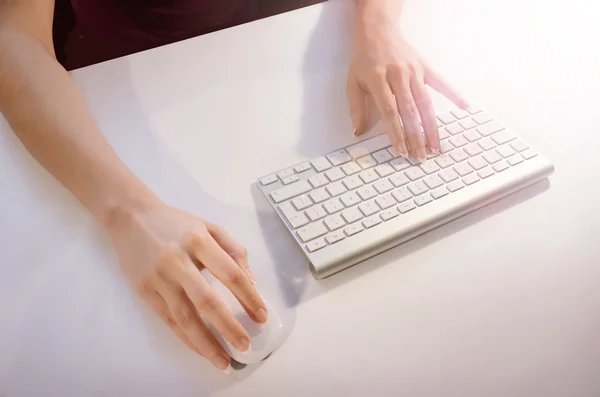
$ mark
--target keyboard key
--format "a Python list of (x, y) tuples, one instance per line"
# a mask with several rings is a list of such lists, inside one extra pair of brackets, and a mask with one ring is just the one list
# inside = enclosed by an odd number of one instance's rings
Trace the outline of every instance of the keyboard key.
[(295, 167), (294, 169), (297, 173), (301, 173), (312, 169), (312, 167), (310, 163), (305, 163)]
[(394, 188), (392, 184), (386, 179), (381, 179), (383, 180), (379, 180), (371, 185), (381, 194), (382, 194), (391, 190)]
[(383, 164), (376, 167), (375, 170), (380, 177), (385, 177), (390, 175), (394, 173), (395, 172), (393, 168), (388, 164)]
[(372, 186), (363, 186), (365, 187), (358, 188), (356, 191), (361, 198), (363, 200), (367, 200), (376, 196), (377, 196), (377, 192), (375, 190)]
[(375, 160), (371, 155), (367, 155), (358, 159), (357, 162), (363, 169), (367, 169), (373, 167), (377, 165), (377, 163)]
[(387, 149), (393, 157), (394, 158), (400, 157), (400, 154), (392, 147), (390, 147)]
[(517, 139), (516, 138), (515, 134), (508, 130), (504, 130), (500, 132), (491, 137), (494, 142), (498, 145), (502, 145), (512, 140)]
[(410, 182), (409, 178), (403, 173), (396, 173), (396, 174), (388, 178), (391, 183), (396, 187), (400, 187)]
[(413, 196), (407, 188), (403, 187), (392, 192), (393, 197), (400, 203), (401, 203), (413, 197)]
[(470, 105), (469, 109), (466, 110), (472, 115), (479, 113), (483, 111), (483, 109), (477, 105), (472, 105), (474, 104)]
[(308, 182), (303, 180), (291, 184), (274, 191), (270, 193), (271, 196), (275, 203), (280, 203), (289, 199), (308, 192), (312, 189)]
[(442, 122), (444, 124), (449, 124), (455, 121), (456, 121), (456, 119), (451, 113), (447, 112), (437, 116), (438, 120)]
[(450, 183), (446, 186), (449, 191), (451, 192), (455, 192), (463, 188), (464, 186), (464, 184), (459, 180), (457, 180)]
[(363, 181), (366, 184), (370, 183), (380, 178), (379, 177), (373, 170), (370, 169), (362, 171), (359, 175), (359, 176)]
[(454, 136), (464, 131), (464, 129), (459, 125), (460, 124), (456, 122), (446, 126), (445, 129), (448, 133)]
[(476, 157), (469, 160), (468, 163), (475, 171), (479, 170), (488, 166), (488, 163), (480, 157)]
[(522, 157), (518, 156), (511, 156), (507, 161), (510, 166), (514, 166), (524, 161)]
[(406, 213), (416, 208), (416, 206), (413, 200), (409, 200), (402, 203), (397, 207), (398, 211), (402, 214)]
[(322, 205), (318, 204), (310, 208), (305, 211), (306, 214), (310, 219), (313, 222), (320, 219), (324, 218), (327, 214), (323, 208)]
[(462, 120), (458, 123), (466, 130), (468, 130), (477, 127), (478, 124), (470, 118), (468, 118), (466, 119)]
[(317, 172), (322, 172), (331, 168), (333, 168), (332, 167), (331, 163), (324, 157), (322, 157), (311, 161), (312, 166), (316, 169)]
[(438, 157), (434, 160), (441, 168), (446, 168), (455, 164), (454, 160), (448, 155), (445, 155), (445, 154)]
[(443, 187), (443, 186), (431, 191), (431, 195), (434, 199), (438, 199), (447, 195), (449, 192), (446, 187)]
[(433, 161), (429, 161), (425, 163), (420, 165), (420, 168), (428, 175), (432, 174), (440, 170), (440, 167)]
[(305, 243), (318, 237), (325, 235), (328, 231), (326, 227), (320, 222), (315, 222), (301, 228), (297, 232), (301, 240)]
[(291, 216), (287, 218), (291, 226), (295, 229), (299, 228), (299, 227), (307, 225), (309, 222), (308, 218), (301, 212), (297, 212), (296, 214)]
[(478, 172), (477, 174), (480, 178), (484, 179), (489, 177), (490, 176), (495, 174), (495, 173), (490, 166)]
[(451, 136), (449, 132), (445, 129), (439, 129), (439, 137), (440, 141), (449, 138)]
[(385, 163), (393, 159), (393, 158), (392, 154), (386, 149), (382, 149), (372, 154), (375, 159), (379, 164)]
[(457, 109), (453, 109), (449, 112), (455, 117), (460, 120), (470, 116), (470, 115), (471, 114), (466, 111), (459, 108), (455, 108)]
[(269, 185), (278, 181), (278, 179), (276, 175), (270, 175), (272, 176), (268, 176), (262, 179), (261, 178), (261, 183), (264, 187), (265, 186)]
[(405, 175), (412, 181), (418, 180), (426, 175), (419, 167), (413, 167), (405, 171)]
[(481, 156), (490, 164), (493, 164), (501, 160), (502, 160), (502, 158), (499, 154), (494, 151), (490, 151), (485, 153)]
[(440, 142), (440, 152), (443, 154), (451, 151), (454, 150), (454, 146), (451, 144), (449, 140), (445, 140)]
[(347, 191), (343, 184), (340, 182), (336, 182), (328, 185), (326, 188), (328, 192), (331, 196), (337, 196)]
[(481, 179), (474, 173), (471, 174), (462, 179), (462, 182), (467, 186), (468, 186), (475, 183), (479, 181)]
[(282, 182), (284, 185), (288, 185), (294, 182), (297, 182), (299, 179), (298, 175), (294, 175), (296, 174), (289, 176), (282, 179)]
[(481, 126), (476, 129), (483, 137), (487, 137), (500, 131), (504, 130), (504, 126), (502, 126), (499, 122), (495, 121), (492, 121), (492, 122), (485, 124)]
[(364, 230), (363, 226), (359, 223), (355, 223), (344, 228), (344, 233), (345, 231), (346, 235), (351, 236), (356, 234)]
[(379, 207), (383, 210), (384, 210), (393, 206), (397, 204), (396, 200), (393, 198), (391, 194), (387, 194), (379, 197), (375, 199), (375, 201)]
[(345, 164), (341, 167), (345, 174), (348, 175), (352, 175), (361, 171), (362, 171), (362, 168), (355, 162), (353, 161)]
[(380, 213), (380, 217), (383, 221), (387, 221), (398, 216), (399, 215), (396, 209), (394, 208), (390, 208)]
[(463, 137), (469, 141), (470, 142), (474, 142), (480, 139), (481, 139), (481, 135), (474, 129), (469, 131), (468, 131), (463, 134)]
[(378, 216), (372, 216), (372, 217), (364, 219), (362, 222), (363, 226), (366, 228), (370, 228), (379, 224), (383, 222), (382, 221)]
[(389, 163), (396, 171), (401, 171), (410, 167), (411, 165), (406, 159), (402, 158), (397, 158), (395, 159)]
[(282, 179), (289, 177), (293, 175), (295, 175), (295, 173), (293, 169), (287, 169), (278, 173), (279, 178)]
[(319, 238), (309, 242), (306, 246), (306, 247), (310, 252), (314, 252), (327, 246), (326, 242), (323, 238)]
[(483, 149), (478, 145), (474, 143), (467, 146), (464, 149), (467, 154), (472, 157), (476, 156), (482, 153), (483, 151)]
[(468, 142), (464, 137), (459, 135), (460, 136), (455, 136), (449, 139), (449, 141), (454, 147), (459, 148), (468, 144)]
[(516, 153), (514, 149), (508, 145), (504, 145), (496, 149), (496, 152), (502, 156), (503, 158), (507, 158), (515, 154)]
[(332, 215), (331, 215), (324, 220), (325, 223), (330, 230), (333, 231), (345, 226), (345, 222), (341, 217), (340, 215), (336, 214)]
[(363, 218), (363, 214), (359, 211), (358, 207), (352, 207), (342, 211), (341, 215), (348, 224), (355, 222)]
[(510, 145), (515, 151), (519, 153), (524, 151), (528, 149), (529, 147), (526, 143), (520, 140), (516, 140), (516, 141), (511, 142)]
[(466, 162), (457, 165), (453, 167), (456, 172), (462, 177), (463, 176), (465, 176), (473, 172), (473, 168), (467, 163)]
[(361, 203), (358, 207), (360, 210), (364, 215), (365, 216), (369, 216), (374, 214), (380, 211), (380, 209), (378, 205), (376, 205), (375, 201), (369, 201), (367, 202)]
[(302, 195), (292, 200), (292, 202), (294, 206), (297, 210), (301, 210), (305, 209), (309, 207), (313, 204), (309, 197), (305, 195)]
[(330, 233), (325, 237), (327, 241), (329, 244), (333, 244), (342, 240), (346, 237), (344, 233), (341, 231), (335, 231)]
[(478, 144), (483, 150), (487, 151), (492, 149), (496, 147), (497, 146), (489, 137), (478, 142)]
[(391, 146), (390, 140), (387, 134), (381, 134), (372, 138), (364, 140), (353, 145), (347, 148), (348, 153), (355, 159), (358, 159), (366, 155)]
[(347, 189), (349, 190), (353, 190), (363, 185), (362, 181), (358, 176), (354, 175), (344, 179), (342, 182)]
[(493, 171), (499, 172), (503, 171), (509, 168), (510, 166), (505, 162), (507, 161), (503, 161), (496, 164), (492, 167), (495, 170)]
[(338, 167), (329, 170), (325, 172), (325, 174), (330, 181), (333, 182), (342, 179), (346, 176), (342, 170)]
[(342, 202), (346, 207), (350, 207), (354, 205), (358, 204), (362, 201), (361, 200), (357, 194), (353, 192), (349, 192), (347, 193), (342, 195), (340, 198)]
[(451, 182), (459, 178), (458, 174), (453, 170), (453, 169), (449, 168), (440, 172), (438, 175), (447, 183)]
[(320, 203), (330, 198), (330, 197), (325, 188), (319, 188), (309, 193), (310, 198), (316, 203)]
[(520, 154), (522, 155), (522, 157), (526, 160), (528, 160), (532, 158), (537, 156), (537, 153), (530, 149), (529, 149)]
[(421, 181), (417, 181), (408, 186), (408, 188), (413, 195), (417, 196), (424, 193), (428, 191), (428, 187)]
[(489, 122), (493, 120), (493, 117), (487, 113), (483, 112), (472, 116), (472, 118), (477, 124), (481, 125)]
[(324, 174), (317, 174), (309, 178), (309, 181), (314, 188), (318, 188), (326, 185), (330, 182), (329, 181), (325, 176)]
[(444, 182), (439, 176), (435, 175), (431, 175), (423, 179), (423, 181), (429, 188), (430, 189), (434, 189), (444, 184)]
[(343, 148), (332, 153), (327, 156), (328, 160), (335, 166), (337, 166), (348, 162), (352, 160), (352, 158), (349, 153), (344, 150)]
[(335, 198), (333, 198), (322, 204), (329, 214), (333, 214), (342, 210), (345, 208), (342, 204), (339, 199)]
[(457, 150), (450, 153), (450, 157), (457, 163), (459, 163), (468, 159), (469, 159), (469, 155), (462, 149), (458, 150)]
[(415, 204), (419, 206), (422, 206), (428, 203), (433, 201), (433, 198), (429, 195), (423, 195), (414, 199)]

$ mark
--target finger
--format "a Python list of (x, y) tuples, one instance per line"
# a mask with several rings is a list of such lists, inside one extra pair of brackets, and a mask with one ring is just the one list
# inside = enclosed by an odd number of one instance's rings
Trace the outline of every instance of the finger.
[(435, 154), (439, 154), (440, 148), (440, 143), (439, 134), (435, 112), (431, 98), (424, 83), (422, 76), (415, 76), (411, 81), (411, 91), (416, 105), (418, 109), (426, 140), (427, 147)]
[(383, 121), (387, 132), (389, 136), (393, 146), (397, 152), (405, 157), (408, 156), (408, 150), (403, 129), (399, 117), (397, 104), (391, 89), (386, 79), (380, 78), (370, 86), (370, 90)]
[(208, 222), (205, 222), (209, 232), (222, 249), (231, 256), (231, 257), (247, 274), (254, 285), (256, 282), (251, 270), (248, 261), (248, 257), (247, 250), (230, 236), (223, 228)]
[(262, 323), (267, 322), (268, 316), (266, 307), (262, 299), (246, 274), (237, 264), (219, 245), (209, 233), (204, 234), (200, 233), (193, 236), (190, 241), (189, 248), (190, 255), (198, 260), (235, 295), (245, 309), (249, 316), (255, 321)]
[(185, 291), (181, 288), (161, 277), (158, 277), (156, 283), (157, 289), (166, 303), (176, 323), (196, 349), (199, 354), (206, 358), (217, 368), (226, 373), (231, 372), (231, 359), (213, 335), (200, 318), (194, 309), (192, 304), (186, 295)]
[(362, 135), (366, 130), (367, 119), (366, 102), (366, 94), (355, 79), (349, 78), (347, 89), (350, 110), (353, 126), (353, 135), (358, 136)]
[(398, 108), (402, 121), (410, 150), (412, 156), (422, 162), (425, 162), (427, 156), (425, 147), (425, 143), (422, 135), (418, 109), (413, 98), (410, 86), (410, 72), (402, 70), (389, 73), (388, 77), (393, 94), (395, 95)]
[(425, 74), (425, 83), (443, 95), (450, 100), (460, 108), (466, 111), (469, 107), (469, 104), (456, 89), (451, 86), (443, 77), (434, 71), (428, 68)]
[(167, 276), (169, 280), (182, 287), (197, 311), (216, 328), (216, 330), (238, 350), (242, 352), (247, 352), (250, 348), (250, 337), (244, 328), (234, 316), (229, 309), (215, 293), (208, 282), (202, 275), (189, 258), (178, 266), (170, 266), (170, 272)]
[(185, 344), (189, 348), (194, 352), (199, 353), (197, 349), (177, 324), (164, 300), (156, 290), (149, 290), (144, 292), (140, 295), (158, 315)]

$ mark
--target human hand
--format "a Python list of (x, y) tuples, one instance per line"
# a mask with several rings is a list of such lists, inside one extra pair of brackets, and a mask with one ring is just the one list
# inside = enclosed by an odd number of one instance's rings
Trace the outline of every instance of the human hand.
[(426, 160), (428, 148), (432, 153), (439, 153), (440, 143), (435, 112), (426, 84), (445, 96), (462, 109), (468, 109), (468, 103), (441, 76), (437, 74), (402, 36), (396, 23), (383, 21), (379, 19), (359, 18), (355, 33), (355, 47), (349, 70), (347, 90), (355, 135), (361, 135), (367, 129), (367, 95), (371, 95), (380, 114), (393, 146), (398, 153), (405, 156), (409, 154), (422, 162)]
[(207, 269), (235, 295), (251, 318), (257, 322), (266, 322), (268, 316), (266, 306), (254, 286), (254, 281), (248, 266), (246, 250), (236, 242), (221, 228), (192, 215), (159, 202), (153, 202), (143, 208), (118, 217), (108, 228), (116, 248), (121, 266), (131, 283), (142, 297), (169, 326), (176, 335), (191, 349), (207, 359), (216, 367), (225, 372), (229, 373), (231, 359), (209, 330), (203, 320), (209, 321), (231, 344), (241, 351), (250, 349), (250, 336), (212, 289), (200, 270)]

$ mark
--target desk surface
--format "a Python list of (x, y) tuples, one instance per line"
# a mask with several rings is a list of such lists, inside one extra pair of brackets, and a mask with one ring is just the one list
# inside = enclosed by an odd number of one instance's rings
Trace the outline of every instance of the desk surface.
[(127, 164), (168, 202), (216, 221), (250, 249), (251, 260), (261, 290), (286, 322), (286, 341), (279, 351), (264, 363), (224, 376), (184, 348), (133, 294), (120, 274), (110, 242), (95, 220), (26, 153), (4, 122), (0, 121), (0, 396), (209, 396), (363, 396), (374, 392), (381, 396), (600, 396), (600, 224), (597, 145), (600, 55), (593, 41), (600, 31), (584, 0), (567, 3), (536, 1), (425, 0), (408, 2), (403, 18), (406, 34), (433, 64), (466, 93), (503, 119), (555, 163), (556, 171), (549, 183), (538, 184), (319, 283), (310, 276), (305, 260), (252, 184), (256, 177), (352, 142), (345, 93), (345, 78), (351, 47), (352, 4), (348, 1), (334, 1), (73, 72), (105, 134)]

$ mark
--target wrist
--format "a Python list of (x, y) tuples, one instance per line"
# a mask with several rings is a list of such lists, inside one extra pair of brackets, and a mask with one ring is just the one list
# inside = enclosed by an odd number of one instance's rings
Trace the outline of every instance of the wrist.
[(402, 1), (398, 0), (356, 0), (357, 8), (357, 15), (355, 27), (355, 35), (359, 35), (367, 38), (376, 36), (375, 33), (384, 31), (395, 30), (399, 28), (400, 17), (402, 5)]

